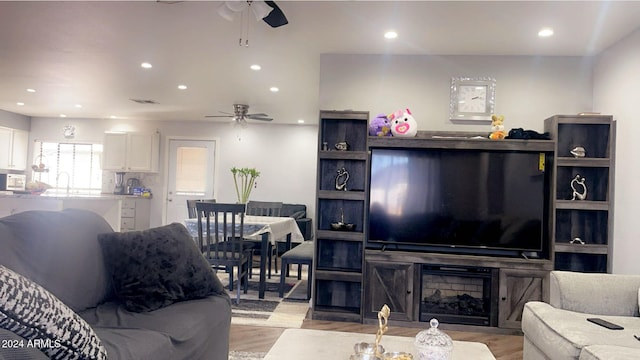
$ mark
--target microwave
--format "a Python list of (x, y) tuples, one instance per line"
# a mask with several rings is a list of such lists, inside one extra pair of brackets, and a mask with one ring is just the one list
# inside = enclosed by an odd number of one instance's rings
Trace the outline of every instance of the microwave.
[(26, 181), (26, 175), (22, 174), (0, 174), (0, 191), (25, 191)]

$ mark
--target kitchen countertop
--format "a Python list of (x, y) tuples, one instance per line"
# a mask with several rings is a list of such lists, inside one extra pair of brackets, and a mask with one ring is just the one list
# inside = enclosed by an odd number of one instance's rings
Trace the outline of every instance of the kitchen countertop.
[(119, 195), (106, 193), (98, 194), (79, 194), (53, 193), (49, 193), (45, 192), (45, 193), (39, 195), (26, 193), (20, 194), (12, 193), (14, 194), (8, 194), (4, 193), (0, 194), (0, 198), (13, 198), (36, 199), (70, 199), (93, 200), (117, 200), (129, 198), (140, 199), (150, 199), (150, 197), (146, 197), (130, 195)]

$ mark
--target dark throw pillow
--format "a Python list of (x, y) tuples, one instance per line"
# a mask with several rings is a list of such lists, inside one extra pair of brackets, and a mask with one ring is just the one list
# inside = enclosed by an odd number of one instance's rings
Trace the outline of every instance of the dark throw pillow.
[(0, 264), (0, 328), (8, 330), (22, 338), (11, 345), (22, 348), (37, 348), (52, 359), (107, 359), (106, 351), (97, 335), (89, 325), (78, 315), (55, 296), (39, 285)]
[(111, 277), (116, 296), (128, 310), (136, 312), (152, 311), (179, 301), (202, 298), (216, 294), (228, 295), (210, 265), (198, 250), (197, 246), (185, 227), (177, 222), (172, 224), (142, 231), (120, 232), (100, 234), (98, 238), (103, 250), (104, 260)]

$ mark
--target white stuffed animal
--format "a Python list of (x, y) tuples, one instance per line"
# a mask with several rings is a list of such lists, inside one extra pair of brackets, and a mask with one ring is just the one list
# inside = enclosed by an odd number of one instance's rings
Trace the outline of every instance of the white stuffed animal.
[(407, 108), (403, 110), (399, 110), (395, 112), (389, 116), (389, 120), (391, 124), (391, 132), (394, 137), (415, 137), (417, 133), (417, 122), (413, 117), (409, 109)]

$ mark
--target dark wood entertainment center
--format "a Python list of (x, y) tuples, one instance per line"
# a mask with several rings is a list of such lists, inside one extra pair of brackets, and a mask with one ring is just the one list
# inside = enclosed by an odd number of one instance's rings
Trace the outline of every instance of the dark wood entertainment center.
[[(368, 137), (369, 112), (360, 111), (320, 111), (317, 191), (317, 224), (312, 303), (312, 318), (317, 319), (377, 323), (377, 313), (385, 303), (391, 308), (390, 323), (404, 326), (426, 327), (431, 317), (437, 317), (446, 329), (470, 329), (511, 332), (519, 330), (522, 308), (527, 301), (549, 301), (548, 271), (558, 268), (565, 270), (589, 268), (593, 254), (605, 257), (603, 269), (602, 260), (591, 271), (610, 271), (612, 216), (608, 213), (612, 207), (613, 153), (615, 125), (610, 116), (555, 116), (545, 121), (545, 130), (551, 132), (552, 140), (507, 140), (495, 141), (474, 137), (487, 135), (456, 132), (419, 132), (416, 138)], [(499, 256), (489, 253), (468, 254), (452, 252), (414, 251), (367, 247), (370, 155), (372, 148), (412, 148), (539, 152), (546, 163), (541, 165), (550, 174), (551, 184), (548, 191), (548, 242), (535, 257), (519, 256)], [(565, 201), (569, 178), (577, 173), (582, 172), (593, 190), (591, 201)], [(576, 231), (591, 231), (587, 246), (556, 244), (556, 235)], [(586, 158), (568, 158), (566, 148), (579, 145), (588, 148)], [(344, 168), (349, 175), (345, 190), (339, 186), (339, 171)], [(353, 229), (335, 229), (339, 222), (353, 224)], [(561, 263), (556, 258), (556, 252), (569, 253), (569, 264), (561, 254)], [(346, 150), (338, 149), (341, 142), (349, 144)], [(584, 223), (595, 223), (589, 227), (583, 229)]]

